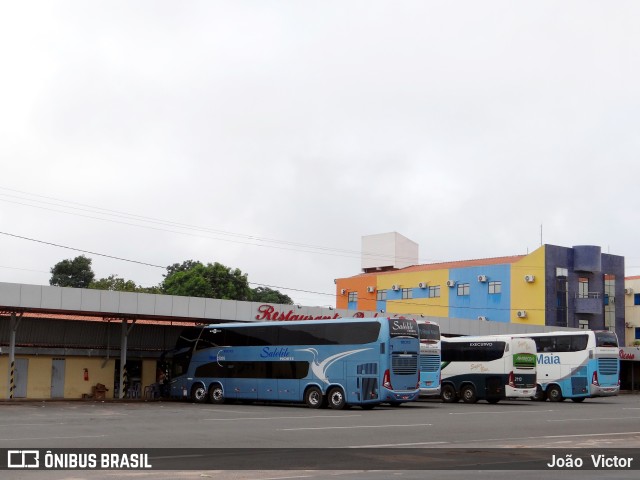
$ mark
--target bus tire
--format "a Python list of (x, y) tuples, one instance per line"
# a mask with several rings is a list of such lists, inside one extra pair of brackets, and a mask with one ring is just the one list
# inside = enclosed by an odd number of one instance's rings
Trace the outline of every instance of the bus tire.
[(225, 402), (224, 390), (220, 384), (214, 384), (209, 391), (209, 398), (212, 404), (218, 404), (216, 405), (224, 404)]
[(572, 401), (578, 403), (580, 403), (584, 401), (586, 397), (577, 397), (575, 398), (571, 398)]
[(539, 401), (541, 402), (546, 400), (546, 395), (544, 391), (540, 385), (536, 385), (536, 391), (533, 397), (530, 398), (535, 401)]
[(204, 385), (200, 384), (194, 384), (191, 389), (191, 400), (195, 403), (205, 403), (207, 400), (207, 394)]
[(560, 387), (556, 385), (553, 385), (548, 388), (547, 392), (547, 396), (550, 402), (560, 402), (564, 400)]
[(324, 400), (322, 392), (319, 387), (314, 386), (310, 386), (306, 391), (304, 396), (306, 405), (310, 408), (314, 409), (318, 409), (322, 407)]
[(345, 396), (343, 390), (339, 387), (335, 387), (330, 389), (327, 395), (328, 401), (330, 408), (338, 410), (344, 409), (346, 405), (346, 401)]
[(460, 395), (464, 403), (472, 404), (477, 402), (478, 400), (475, 389), (472, 385), (466, 385), (461, 388)]
[(450, 384), (446, 384), (442, 386), (441, 393), (441, 398), (444, 403), (456, 403), (459, 399), (456, 392), (455, 388)]

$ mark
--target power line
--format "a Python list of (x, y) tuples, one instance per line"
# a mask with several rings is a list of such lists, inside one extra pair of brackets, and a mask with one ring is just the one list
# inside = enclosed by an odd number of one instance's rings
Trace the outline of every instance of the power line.
[[(138, 261), (101, 253), (63, 245), (27, 237), (0, 231), (0, 234), (20, 239), (57, 247), (103, 257), (118, 260), (156, 268), (166, 269), (166, 267), (145, 262)], [(331, 294), (287, 287), (277, 286), (253, 282), (247, 282), (250, 284), (279, 289), (313, 294), (334, 296), (336, 294)], [(13, 268), (19, 270), (27, 270), (25, 269), (20, 269), (12, 267), (1, 267), (4, 268)]]
[[(223, 238), (203, 237), (224, 241), (262, 247), (277, 248), (308, 253), (315, 253), (353, 258), (367, 257), (371, 258), (388, 259), (411, 260), (410, 258), (371, 252), (363, 252), (289, 241), (231, 232), (144, 216), (65, 200), (31, 193), (0, 186), (0, 189), (25, 195), (54, 201), (59, 203), (48, 202), (35, 199), (0, 193), (1, 196), (15, 198), (29, 202), (36, 202), (46, 205), (73, 210), (135, 221), (140, 221), (156, 225), (219, 235), (234, 237), (251, 241), (271, 243), (285, 246), (265, 245)], [(81, 217), (138, 227), (187, 235), (193, 235), (188, 233), (145, 225), (138, 223), (132, 223), (66, 211), (0, 198), (0, 201), (35, 208)], [(288, 248), (283, 246), (296, 247), (304, 249)], [(315, 252), (309, 252), (309, 250), (318, 250)]]
[(53, 246), (70, 250), (77, 251), (90, 254), (113, 259), (142, 265), (147, 266), (165, 269), (167, 268), (159, 265), (157, 265), (148, 263), (105, 254), (62, 245), (54, 243), (22, 236), (0, 231), (0, 234), (12, 237), (30, 241), (47, 245)]

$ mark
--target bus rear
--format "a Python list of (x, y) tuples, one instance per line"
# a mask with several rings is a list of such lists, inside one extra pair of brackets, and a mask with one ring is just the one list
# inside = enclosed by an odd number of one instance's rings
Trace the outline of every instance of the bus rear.
[[(383, 375), (381, 401), (395, 405), (405, 402), (416, 400), (419, 396), (419, 367), (418, 369), (420, 346), (418, 328), (416, 321), (412, 319), (400, 318), (388, 318), (388, 353), (386, 359), (388, 363)], [(380, 345), (381, 354), (384, 354), (385, 342)]]
[(437, 323), (426, 320), (418, 320), (418, 325), (420, 341), (420, 384), (420, 397), (440, 396), (441, 353), (440, 327)]
[(618, 341), (616, 334), (610, 331), (594, 331), (595, 344), (593, 350), (590, 350), (590, 373), (589, 371), (590, 385), (589, 391), (591, 397), (608, 396), (618, 395), (620, 389), (619, 374), (620, 367)]
[[(505, 357), (511, 365), (505, 390), (505, 396), (508, 398), (529, 397), (535, 394), (536, 386), (536, 345), (533, 339), (527, 338), (511, 338), (509, 345), (509, 351), (510, 355)], [(509, 364), (506, 369), (509, 370)]]

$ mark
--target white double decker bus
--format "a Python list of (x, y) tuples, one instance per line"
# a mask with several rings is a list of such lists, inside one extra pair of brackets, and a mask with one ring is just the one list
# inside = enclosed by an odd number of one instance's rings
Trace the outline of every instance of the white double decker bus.
[(556, 402), (569, 398), (575, 402), (582, 402), (585, 398), (617, 395), (620, 389), (619, 374), (619, 351), (616, 333), (606, 330), (585, 330), (583, 331), (564, 331), (524, 334), (517, 334), (532, 338), (537, 344), (537, 387), (534, 400), (543, 401), (547, 399)]
[(466, 403), (474, 403), (482, 399), (490, 403), (496, 403), (505, 398), (527, 398), (535, 394), (536, 382), (536, 344), (531, 338), (522, 338), (506, 335), (485, 336), (443, 338), (441, 344), (442, 359), (441, 376), (441, 398), (445, 403), (457, 402), (460, 398)]

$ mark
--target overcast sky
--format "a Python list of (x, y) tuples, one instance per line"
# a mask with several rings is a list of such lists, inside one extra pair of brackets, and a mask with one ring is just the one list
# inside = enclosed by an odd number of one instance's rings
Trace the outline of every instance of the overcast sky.
[[(46, 242), (163, 267), (189, 259), (219, 263), (242, 270), (253, 284), (274, 285), (303, 305), (334, 305), (334, 279), (359, 274), (361, 236), (396, 231), (420, 244), (420, 263), (527, 254), (545, 243), (563, 246), (600, 245), (604, 252), (626, 256), (626, 275), (640, 275), (638, 192), (640, 181), (640, 2), (634, 1), (308, 1), (33, 1), (3, 2), (0, 13), (0, 281), (48, 285), (52, 265), (83, 253), (42, 243)], [(147, 287), (160, 283), (164, 269), (87, 253), (98, 278), (115, 274)]]

